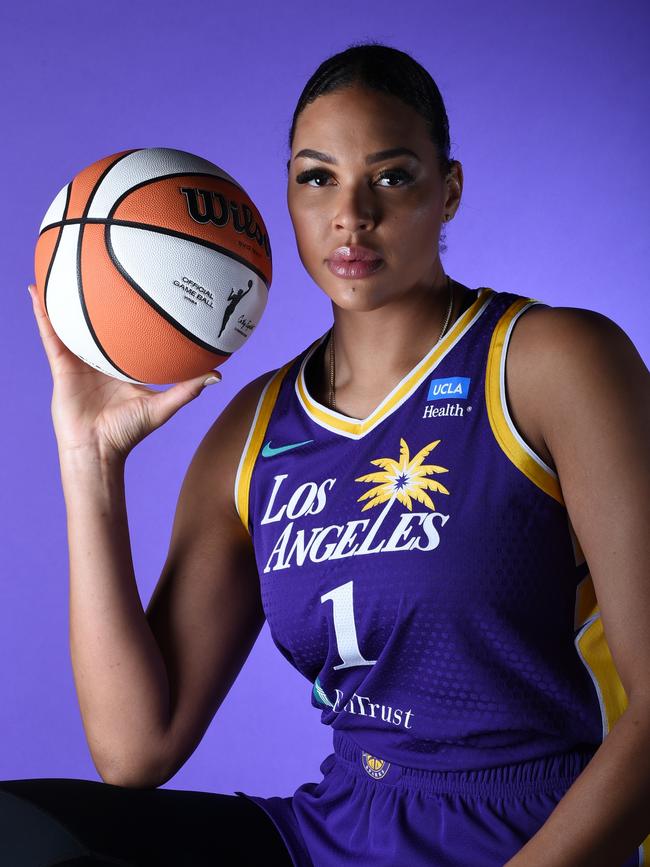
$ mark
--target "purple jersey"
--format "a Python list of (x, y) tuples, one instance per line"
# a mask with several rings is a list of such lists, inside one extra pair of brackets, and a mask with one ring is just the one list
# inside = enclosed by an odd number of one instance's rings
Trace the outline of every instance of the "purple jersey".
[(627, 699), (608, 648), (588, 566), (572, 528), (556, 473), (537, 455), (513, 425), (505, 397), (505, 360), (510, 334), (520, 314), (540, 301), (483, 287), (472, 292), (470, 304), (446, 334), (365, 420), (351, 419), (320, 404), (307, 392), (305, 368), (325, 336), (271, 376), (260, 400), (238, 470), (235, 493), (238, 512), (251, 535), (259, 572), (263, 606), (275, 646), (309, 680), (311, 704), (321, 712), (321, 720), (369, 754), (369, 773), (384, 774), (390, 763), (431, 771), (486, 769), (571, 750), (593, 752), (627, 706)]

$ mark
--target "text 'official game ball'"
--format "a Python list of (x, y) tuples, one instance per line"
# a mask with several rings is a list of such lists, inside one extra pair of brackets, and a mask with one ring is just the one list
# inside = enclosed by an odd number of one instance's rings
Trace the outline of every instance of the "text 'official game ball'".
[(35, 252), (35, 283), (55, 332), (72, 352), (103, 373), (125, 381), (156, 384), (175, 383), (217, 367), (250, 338), (265, 309), (272, 273), (270, 242), (262, 217), (240, 183), (216, 165), (191, 153), (169, 148), (145, 148), (119, 152), (96, 162), (79, 172), (57, 195), (42, 220)]

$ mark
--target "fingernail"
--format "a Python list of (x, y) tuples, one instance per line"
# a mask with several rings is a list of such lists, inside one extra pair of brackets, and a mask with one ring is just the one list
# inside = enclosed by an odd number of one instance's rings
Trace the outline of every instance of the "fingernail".
[(31, 286), (29, 283), (27, 289), (30, 295), (31, 296), (33, 297)]
[(212, 384), (221, 381), (215, 376), (210, 376), (204, 380), (203, 384), (204, 386)]

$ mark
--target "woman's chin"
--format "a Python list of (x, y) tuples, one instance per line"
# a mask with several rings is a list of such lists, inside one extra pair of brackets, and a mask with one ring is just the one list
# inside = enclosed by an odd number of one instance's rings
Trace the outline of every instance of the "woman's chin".
[(389, 303), (393, 300), (384, 293), (361, 286), (358, 284), (343, 290), (339, 289), (334, 292), (328, 292), (329, 297), (335, 305), (341, 309), (356, 312), (368, 312), (379, 309)]
[(359, 312), (363, 312), (375, 310), (395, 300), (385, 286), (380, 285), (371, 278), (361, 279), (335, 279), (332, 284), (332, 275), (328, 274), (329, 278), (320, 283), (321, 288), (335, 305), (342, 309)]

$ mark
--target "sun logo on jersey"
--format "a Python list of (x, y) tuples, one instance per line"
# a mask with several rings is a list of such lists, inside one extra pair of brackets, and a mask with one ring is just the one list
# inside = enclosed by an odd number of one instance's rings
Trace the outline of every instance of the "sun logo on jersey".
[(358, 482), (374, 483), (374, 487), (368, 490), (358, 498), (358, 502), (368, 500), (363, 507), (362, 512), (382, 503), (392, 504), (396, 499), (412, 512), (414, 500), (435, 511), (435, 506), (427, 490), (449, 495), (447, 488), (435, 479), (429, 478), (432, 474), (448, 472), (447, 468), (433, 464), (423, 464), (425, 459), (441, 440), (434, 441), (423, 447), (414, 457), (410, 458), (409, 448), (404, 439), (400, 439), (400, 459), (380, 458), (370, 461), (373, 465), (381, 467), (381, 471), (369, 473), (354, 480)]

